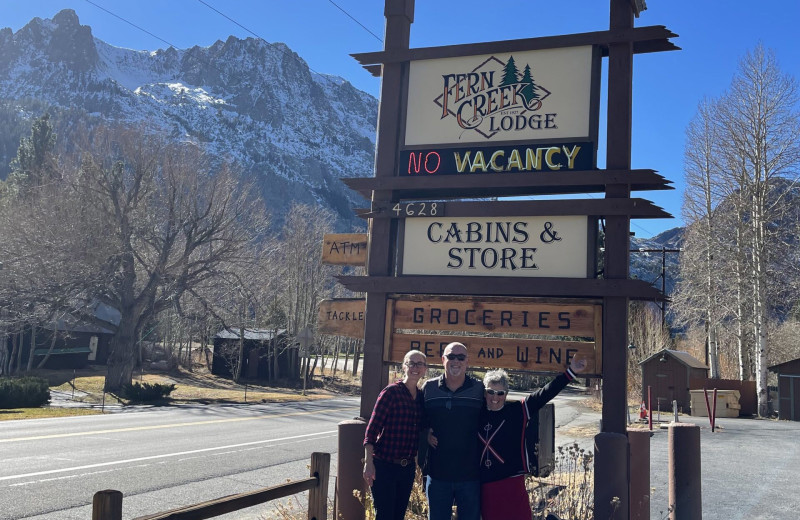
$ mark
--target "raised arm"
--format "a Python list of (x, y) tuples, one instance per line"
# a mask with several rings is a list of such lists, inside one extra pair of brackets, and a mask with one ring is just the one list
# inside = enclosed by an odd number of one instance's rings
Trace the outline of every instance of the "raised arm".
[(582, 358), (574, 358), (564, 373), (559, 375), (545, 386), (534, 391), (525, 400), (529, 413), (532, 413), (541, 408), (562, 391), (571, 381), (577, 377), (576, 374), (584, 371), (586, 367), (586, 361)]

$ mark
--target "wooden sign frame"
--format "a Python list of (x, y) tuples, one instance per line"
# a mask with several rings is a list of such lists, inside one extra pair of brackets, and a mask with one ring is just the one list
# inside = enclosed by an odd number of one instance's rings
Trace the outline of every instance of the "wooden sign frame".
[(445, 346), (454, 340), (464, 343), (470, 353), (470, 366), (474, 368), (502, 368), (512, 370), (522, 370), (543, 374), (561, 373), (574, 355), (581, 355), (587, 362), (586, 376), (598, 376), (602, 371), (602, 305), (596, 300), (554, 300), (523, 298), (480, 298), (428, 295), (394, 296), (387, 301), (387, 319), (383, 358), (385, 362), (400, 363), (408, 350), (417, 349), (425, 353), (430, 365), (441, 365), (441, 356)]
[[(371, 207), (363, 216), (371, 219), (366, 281), (350, 277), (338, 278), (348, 288), (367, 292), (361, 415), (368, 418), (381, 389), (388, 383), (388, 368), (382, 352), (397, 333), (385, 322), (394, 312), (391, 292), (479, 295), (542, 296), (552, 299), (597, 297), (602, 300), (602, 328), (595, 339), (605, 351), (602, 362), (603, 392), (601, 434), (596, 437), (594, 508), (596, 518), (628, 517), (630, 475), (627, 459), (618, 457), (620, 439), (626, 435), (627, 349), (627, 319), (629, 299), (664, 299), (663, 294), (645, 282), (629, 278), (630, 219), (640, 215), (641, 204), (630, 197), (632, 189), (666, 189), (668, 181), (648, 170), (631, 170), (631, 138), (633, 67), (633, 54), (679, 50), (669, 39), (678, 36), (662, 26), (634, 27), (633, 18), (644, 4), (627, 0), (610, 0), (609, 30), (577, 34), (418, 49), (409, 49), (410, 29), (414, 16), (414, 0), (385, 0), (386, 32), (383, 51), (353, 55), (369, 72), (382, 77), (374, 181), (366, 181), (357, 187), (370, 201)], [(413, 61), (501, 54), (590, 45), (596, 57), (608, 56), (608, 94), (606, 132), (606, 171), (521, 173), (473, 172), (468, 175), (398, 177), (398, 158), (403, 150), (431, 150), (433, 142), (404, 145), (409, 99), (409, 71)], [(403, 220), (391, 217), (385, 209), (401, 201), (429, 198), (491, 197), (598, 191), (604, 192), (604, 201), (576, 203), (573, 210), (605, 219), (605, 243), (602, 278), (570, 279), (541, 279), (422, 276), (397, 276), (398, 230)], [(592, 126), (595, 144), (599, 117), (599, 89), (592, 90)], [(643, 216), (670, 216), (650, 207)], [(599, 86), (600, 67), (593, 68), (592, 82)], [(448, 204), (447, 213), (465, 208)], [(514, 141), (493, 143), (500, 148)], [(444, 147), (458, 147), (461, 143), (453, 142)], [(468, 72), (459, 69), (446, 74)], [(541, 208), (548, 201), (536, 201)]]
[[(671, 189), (668, 181), (651, 170), (632, 170), (630, 166), (632, 55), (638, 53), (680, 50), (668, 39), (678, 36), (662, 26), (634, 28), (630, 3), (626, 0), (611, 0), (611, 21), (608, 31), (417, 49), (409, 49), (410, 29), (414, 15), (413, 0), (386, 0), (386, 35), (384, 51), (353, 55), (366, 69), (382, 78), (374, 179), (355, 180), (350, 184), (370, 200), (370, 209), (360, 216), (371, 219), (367, 277), (344, 276), (337, 279), (350, 290), (367, 292), (367, 310), (362, 415), (368, 416), (380, 390), (388, 383), (388, 371), (381, 352), (393, 334), (385, 326), (392, 293), (419, 294), (450, 294), (494, 296), (565, 298), (600, 298), (603, 305), (602, 345), (613, 355), (604, 357), (606, 384), (603, 392), (623, 404), (607, 406), (604, 399), (603, 431), (625, 432), (624, 409), (625, 371), (627, 299), (659, 299), (665, 296), (642, 280), (631, 280), (628, 275), (629, 224), (632, 217), (666, 218), (670, 215), (646, 201), (629, 197), (631, 190)], [(408, 104), (410, 62), (418, 60), (508, 54), (538, 49), (574, 47), (591, 45), (595, 57), (608, 56), (608, 114), (606, 138), (607, 169), (561, 172), (472, 172), (468, 175), (400, 175), (398, 160), (402, 151), (461, 148), (462, 142), (405, 145)], [(582, 279), (490, 277), (398, 276), (399, 236), (405, 218), (392, 215), (391, 208), (398, 203), (452, 198), (565, 193), (583, 193), (594, 191), (605, 192), (604, 200), (548, 201), (539, 200), (524, 204), (539, 214), (566, 211), (601, 218), (605, 221), (605, 246), (602, 276)], [(592, 87), (591, 142), (598, 143), (599, 88)], [(473, 207), (461, 202), (447, 202), (446, 213), (451, 217), (462, 211), (472, 216)], [(548, 144), (548, 139), (520, 141), (494, 142), (497, 147)], [(496, 202), (486, 213), (516, 209), (523, 212), (523, 204), (511, 206), (508, 202)], [(600, 67), (593, 67), (592, 83), (599, 87)]]

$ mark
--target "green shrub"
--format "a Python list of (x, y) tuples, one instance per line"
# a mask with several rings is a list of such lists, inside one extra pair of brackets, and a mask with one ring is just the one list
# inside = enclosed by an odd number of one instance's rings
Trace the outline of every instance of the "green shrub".
[(176, 388), (175, 384), (145, 383), (141, 384), (136, 382), (131, 385), (125, 385), (123, 388), (123, 397), (132, 402), (149, 402), (162, 400), (171, 394)]
[(33, 408), (40, 407), (48, 403), (50, 399), (50, 395), (49, 386), (47, 380), (39, 377), (23, 377), (19, 378), (0, 378), (0, 409), (21, 408)]

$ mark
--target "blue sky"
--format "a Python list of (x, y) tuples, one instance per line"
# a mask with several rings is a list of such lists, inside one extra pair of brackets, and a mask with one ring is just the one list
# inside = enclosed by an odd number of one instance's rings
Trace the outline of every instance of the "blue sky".
[[(685, 128), (701, 99), (720, 96), (728, 86), (741, 57), (760, 42), (775, 51), (784, 71), (800, 79), (800, 40), (797, 36), (800, 11), (799, 0), (777, 0), (763, 4), (744, 0), (648, 0), (648, 9), (635, 21), (636, 26), (663, 25), (680, 36), (673, 40), (683, 51), (639, 55), (635, 58), (632, 168), (653, 168), (675, 182), (676, 191), (634, 193), (653, 201), (675, 215), (676, 219), (636, 220), (631, 224), (636, 236), (645, 238), (682, 224), (681, 213)], [(95, 36), (114, 46), (152, 50), (168, 47), (165, 41), (179, 48), (206, 46), (230, 36), (249, 37), (248, 29), (269, 42), (284, 42), (318, 72), (341, 76), (361, 89), (378, 96), (381, 81), (360, 68), (348, 54), (380, 50), (383, 44), (328, 0), (90, 0), (1, 0), (0, 5), (0, 26), (18, 30), (34, 17), (49, 18), (65, 7), (76, 11), (83, 25), (90, 25)], [(603, 30), (608, 26), (608, 0), (552, 0), (546, 3), (535, 0), (460, 0), (456, 3), (442, 0), (417, 0), (411, 35), (412, 48), (543, 36)], [(383, 0), (332, 0), (381, 39), (384, 31)], [(601, 121), (600, 167), (604, 167), (604, 125)], [(141, 27), (156, 38), (106, 12), (101, 7)], [(224, 13), (239, 25), (217, 13), (204, 3)]]

